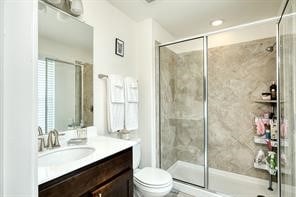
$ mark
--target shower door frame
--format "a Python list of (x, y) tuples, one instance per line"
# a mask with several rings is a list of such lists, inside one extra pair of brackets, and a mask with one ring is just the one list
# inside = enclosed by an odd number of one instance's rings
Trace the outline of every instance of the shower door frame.
[[(280, 54), (281, 54), (281, 49), (280, 44), (281, 40), (280, 33), (280, 27), (282, 20), (283, 16), (284, 16), (290, 0), (286, 0), (282, 9), (281, 14), (276, 25), (276, 34), (277, 32), (276, 39), (276, 47), (277, 51), (276, 58), (277, 67), (276, 65), (277, 73), (277, 85), (278, 83), (277, 98), (277, 124), (278, 136), (277, 141), (278, 139), (277, 158), (278, 164), (280, 163), (281, 159), (281, 153), (282, 155), (281, 148), (281, 139), (280, 135), (281, 127), (280, 122), (281, 124), (281, 100), (280, 102), (281, 96), (281, 84), (280, 86), (281, 80), (281, 72), (282, 68), (281, 64), (282, 62)], [(278, 184), (278, 197), (282, 197), (282, 174), (281, 165), (278, 165), (278, 180), (277, 178)]]
[[(281, 17), (276, 25), (276, 67), (277, 93), (277, 103), (276, 101), (277, 112), (276, 117), (277, 115), (277, 126), (278, 134), (277, 139), (278, 143), (277, 148), (277, 161), (280, 161), (281, 155), (281, 145), (280, 128), (281, 130), (280, 121), (280, 113), (281, 115), (280, 108), (281, 106), (280, 101), (280, 78), (280, 68), (281, 70), (280, 63), (280, 51), (279, 53), (280, 47), (279, 48), (280, 38), (280, 33), (279, 28), (281, 19)], [(278, 197), (281, 197), (281, 165), (278, 165), (278, 173), (277, 177), (278, 185)], [(287, 0), (288, 3), (289, 0)]]
[(203, 56), (204, 54), (203, 61), (203, 96), (204, 100), (203, 104), (204, 104), (203, 110), (204, 128), (204, 188), (208, 189), (208, 181), (209, 183), (208, 176), (208, 36), (204, 36), (203, 39)]
[(156, 64), (158, 65), (158, 83), (155, 83), (159, 85), (158, 86), (158, 120), (158, 141), (159, 151), (158, 149), (159, 155), (159, 167), (161, 167), (161, 120), (160, 116), (161, 108), (161, 100), (160, 75), (161, 70), (160, 65), (160, 48), (168, 46), (182, 43), (190, 41), (195, 40), (203, 39), (203, 76), (203, 124), (204, 132), (203, 130), (204, 136), (204, 147), (203, 145), (204, 151), (204, 165), (203, 163), (204, 169), (204, 182), (203, 186), (195, 184), (180, 180), (176, 180), (183, 183), (199, 187), (208, 189), (208, 118), (207, 120), (208, 116), (207, 117), (208, 111), (208, 36), (204, 35), (204, 36), (195, 37), (182, 40), (170, 43), (165, 44), (161, 44), (157, 46), (158, 60)]

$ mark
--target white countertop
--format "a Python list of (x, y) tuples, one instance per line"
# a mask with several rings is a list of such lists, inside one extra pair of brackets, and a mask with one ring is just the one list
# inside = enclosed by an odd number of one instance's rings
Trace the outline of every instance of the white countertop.
[[(96, 150), (88, 156), (78, 160), (72, 162), (64, 163), (60, 165), (42, 167), (38, 166), (38, 183), (39, 185), (54, 179), (71, 172), (85, 166), (90, 164), (108, 157), (121, 151), (133, 146), (136, 142), (134, 141), (124, 140), (103, 136), (98, 136), (94, 137), (88, 138), (87, 144), (82, 146), (92, 147)], [(65, 147), (63, 145), (61, 149)], [(74, 145), (70, 147), (75, 147)], [(58, 150), (58, 148), (53, 150)]]

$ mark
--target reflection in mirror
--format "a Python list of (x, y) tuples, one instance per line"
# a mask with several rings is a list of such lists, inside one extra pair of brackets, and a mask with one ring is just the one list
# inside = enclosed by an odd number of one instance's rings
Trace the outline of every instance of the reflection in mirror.
[(38, 29), (39, 33), (39, 59), (37, 68), (38, 78), (38, 126), (46, 133), (54, 129), (63, 131), (81, 127), (92, 126), (93, 124), (93, 33), (92, 27), (67, 14), (60, 11), (40, 1), (39, 4), (39, 25)]

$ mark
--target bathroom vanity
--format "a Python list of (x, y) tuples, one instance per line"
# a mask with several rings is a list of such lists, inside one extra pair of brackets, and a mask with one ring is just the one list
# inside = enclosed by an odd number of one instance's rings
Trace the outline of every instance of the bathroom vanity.
[[(48, 150), (39, 154), (38, 169), (39, 195), (41, 197), (60, 197), (58, 196), (69, 197), (87, 196), (94, 197), (112, 197), (133, 196), (133, 173), (132, 150), (133, 142), (101, 136), (97, 136), (89, 138), (87, 144), (80, 146), (63, 146), (52, 150)], [(81, 155), (83, 149), (90, 149), (94, 150), (87, 155), (82, 155), (80, 159), (76, 151), (77, 149)]]
[(39, 196), (43, 197), (72, 196), (77, 196), (106, 197), (133, 196), (133, 184), (132, 151), (132, 147), (127, 149), (106, 158), (98, 161), (57, 178), (48, 182), (39, 185)]

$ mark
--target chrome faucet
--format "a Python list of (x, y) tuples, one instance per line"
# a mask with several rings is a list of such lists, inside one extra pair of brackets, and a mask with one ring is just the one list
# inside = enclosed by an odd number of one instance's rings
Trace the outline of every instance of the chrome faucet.
[(40, 143), (38, 148), (38, 152), (40, 152), (44, 151), (45, 147), (45, 142), (44, 135), (42, 131), (42, 129), (39, 125), (38, 130), (38, 140), (40, 140)]
[(51, 149), (56, 147), (60, 147), (59, 138), (59, 134), (57, 130), (55, 129), (53, 130), (48, 133), (47, 148)]

